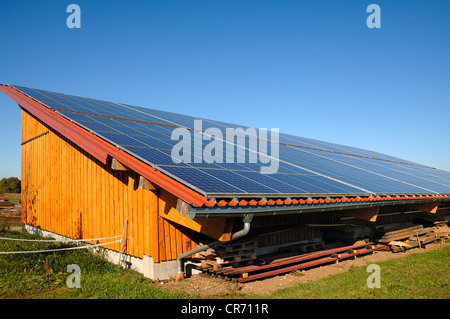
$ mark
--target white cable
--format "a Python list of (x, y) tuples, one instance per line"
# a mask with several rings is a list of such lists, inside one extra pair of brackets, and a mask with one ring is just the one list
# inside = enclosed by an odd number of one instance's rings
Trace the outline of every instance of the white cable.
[(71, 250), (88, 248), (92, 248), (98, 246), (107, 245), (120, 242), (123, 240), (117, 240), (119, 241), (115, 241), (106, 243), (89, 245), (72, 247), (67, 248), (53, 249), (47, 250), (27, 251), (22, 251), (4, 252), (0, 252), (0, 254), (21, 254), (32, 253), (51, 252), (67, 250)]
[(71, 242), (90, 241), (98, 240), (111, 239), (116, 238), (120, 238), (124, 236), (122, 235), (118, 235), (120, 236), (106, 237), (102, 238), (82, 239), (76, 239), (58, 240), (54, 239), (50, 240), (27, 239), (13, 238), (8, 238), (0, 237), (0, 240), (22, 241), (29, 242), (66, 242), (64, 243)]

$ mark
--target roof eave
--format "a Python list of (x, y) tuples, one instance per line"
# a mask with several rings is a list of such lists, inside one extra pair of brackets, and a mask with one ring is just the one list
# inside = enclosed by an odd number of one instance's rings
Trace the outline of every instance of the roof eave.
[(259, 216), (279, 215), (288, 214), (297, 214), (311, 212), (315, 212), (336, 211), (354, 209), (400, 205), (413, 204), (417, 204), (435, 202), (450, 201), (450, 198), (423, 198), (413, 200), (409, 199), (377, 202), (362, 202), (340, 203), (331, 203), (299, 205), (291, 205), (257, 206), (252, 207), (246, 206), (229, 206), (225, 207), (215, 206), (210, 207), (206, 206), (200, 207), (196, 207), (188, 206), (187, 211), (188, 216), (192, 219), (197, 218), (232, 217), (242, 217), (249, 214), (253, 214)]

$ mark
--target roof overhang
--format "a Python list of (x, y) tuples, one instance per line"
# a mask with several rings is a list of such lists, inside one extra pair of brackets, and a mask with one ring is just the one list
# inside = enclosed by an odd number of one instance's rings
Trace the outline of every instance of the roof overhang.
[(186, 213), (191, 218), (232, 217), (244, 217), (245, 215), (252, 214), (259, 216), (265, 216), (289, 214), (296, 214), (314, 212), (339, 211), (346, 210), (355, 210), (376, 207), (417, 204), (444, 202), (450, 202), (450, 196), (434, 196), (430, 197), (418, 197), (414, 199), (387, 199), (379, 201), (366, 202), (354, 201), (335, 203), (328, 202), (295, 205), (248, 206), (230, 206), (222, 207), (218, 206), (210, 207), (196, 207), (188, 206)]

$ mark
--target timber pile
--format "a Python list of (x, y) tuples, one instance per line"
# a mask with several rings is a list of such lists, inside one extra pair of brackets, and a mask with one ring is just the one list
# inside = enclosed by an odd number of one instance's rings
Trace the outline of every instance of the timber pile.
[(436, 216), (431, 214), (425, 214), (415, 219), (415, 222), (422, 224), (423, 226), (430, 227), (442, 227), (447, 226), (448, 222), (446, 218), (440, 216)]
[(16, 206), (12, 203), (2, 195), (0, 193), (0, 209), (9, 208), (9, 207), (13, 207)]
[(425, 248), (427, 244), (437, 241), (441, 242), (449, 236), (450, 232), (446, 219), (438, 216), (429, 216), (425, 215), (415, 220), (416, 224), (402, 225), (398, 224), (386, 225), (377, 229), (380, 236), (378, 243), (387, 245), (393, 253), (402, 252), (414, 248)]
[(215, 248), (215, 252), (217, 255), (221, 263), (242, 264), (243, 262), (250, 263), (257, 258), (257, 241), (250, 240), (242, 242), (220, 245)]
[(260, 257), (250, 265), (242, 265), (222, 264), (219, 266), (216, 264), (203, 263), (198, 269), (205, 273), (209, 273), (215, 276), (222, 277), (228, 280), (240, 282), (246, 282), (278, 275), (294, 271), (332, 263), (336, 263), (342, 260), (350, 258), (355, 258), (360, 255), (367, 254), (379, 249), (371, 243), (362, 243), (362, 244), (346, 246), (342, 245), (332, 248), (324, 249), (298, 254), (273, 255), (273, 254)]
[(229, 243), (217, 246), (215, 249), (209, 249), (194, 256), (202, 259), (201, 264), (202, 264), (201, 269), (205, 271), (218, 271), (223, 267), (232, 266), (239, 267), (237, 266), (250, 264), (257, 259), (257, 241), (251, 240)]
[(445, 218), (429, 214), (425, 214), (408, 224), (392, 224), (379, 226), (373, 229), (364, 226), (348, 225), (316, 225), (324, 228), (324, 238), (327, 244), (321, 241), (312, 243), (294, 245), (282, 248), (278, 252), (259, 256), (257, 254), (257, 241), (249, 240), (221, 245), (198, 254), (197, 258), (203, 259), (197, 269), (210, 275), (241, 283), (265, 278), (295, 271), (338, 262), (344, 260), (386, 249), (394, 252), (398, 252), (417, 247), (424, 248), (427, 244), (438, 241), (442, 241), (450, 235), (450, 229)]
[(15, 217), (20, 216), (21, 212), (20, 208), (15, 206), (15, 204), (10, 202), (10, 201), (1, 194), (0, 195), (0, 213), (2, 216), (11, 217)]

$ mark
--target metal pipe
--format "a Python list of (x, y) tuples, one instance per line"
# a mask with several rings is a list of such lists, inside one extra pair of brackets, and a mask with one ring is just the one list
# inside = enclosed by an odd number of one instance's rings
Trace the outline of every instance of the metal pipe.
[(250, 223), (253, 218), (253, 214), (248, 214), (243, 217), (244, 227), (243, 229), (239, 231), (232, 235), (230, 241), (222, 241), (218, 240), (208, 244), (203, 245), (194, 249), (179, 255), (177, 258), (177, 272), (175, 276), (175, 280), (184, 279), (184, 264), (183, 259), (196, 253), (207, 250), (207, 249), (212, 248), (220, 244), (224, 244), (242, 237), (248, 234), (250, 230)]
[(248, 222), (244, 222), (244, 228), (241, 230), (237, 232), (231, 236), (231, 240), (234, 240), (244, 236), (248, 234), (250, 230), (250, 221)]

